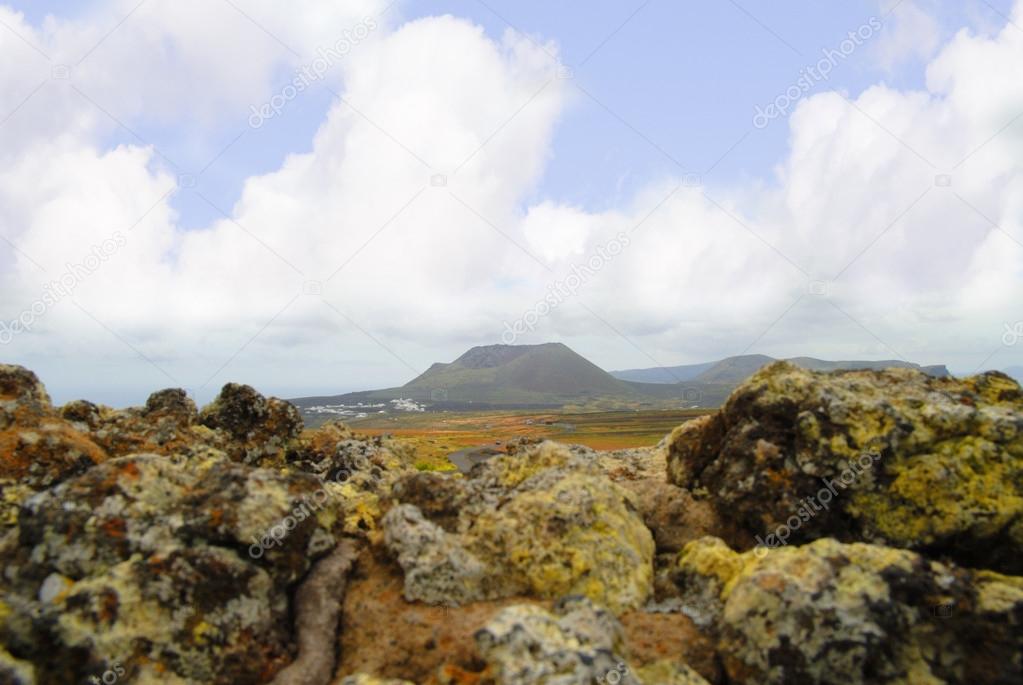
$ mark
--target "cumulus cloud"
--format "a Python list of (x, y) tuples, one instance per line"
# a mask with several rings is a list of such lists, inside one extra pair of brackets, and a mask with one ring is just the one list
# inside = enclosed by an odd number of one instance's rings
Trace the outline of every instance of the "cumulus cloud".
[[(924, 8), (911, 0), (906, 0), (895, 5), (891, 3), (882, 3), (882, 9), (890, 13), (886, 21), (886, 30), (873, 47), (875, 57), (882, 66), (891, 71), (908, 60), (926, 60), (933, 56), (940, 43), (941, 28), (935, 17)], [(886, 8), (886, 4), (892, 7)]]
[(1010, 123), (1023, 109), (1023, 87), (1012, 69), (1023, 60), (1023, 34), (1010, 26), (993, 37), (961, 32), (929, 62), (925, 90), (902, 92), (879, 84), (857, 95), (822, 93), (805, 99), (791, 117), (790, 149), (772, 177), (750, 187), (693, 187), (682, 175), (653, 182), (623, 206), (600, 213), (547, 198), (526, 206), (541, 179), (559, 118), (570, 102), (570, 84), (559, 76), (556, 47), (510, 31), (496, 38), (467, 21), (445, 15), (394, 25), (381, 15), (379, 29), (342, 60), (328, 85), (339, 93), (306, 152), (291, 155), (274, 172), (248, 178), (236, 204), (203, 230), (183, 231), (169, 201), (180, 188), (177, 168), (145, 142), (110, 144), (112, 131), (122, 129), (97, 104), (129, 128), (152, 120), (202, 131), (244, 126), (251, 104), (265, 102), (325, 45), (385, 5), (305, 2), (283, 9), (268, 0), (217, 7), (226, 14), (201, 23), (198, 2), (147, 4), (72, 69), (70, 79), (52, 79), (52, 69), (90, 50), (135, 3), (102, 2), (94, 15), (33, 25), (0, 5), (0, 18), (14, 30), (0, 33), (0, 87), (13, 103), (29, 98), (0, 128), (0, 217), (3, 226), (1, 319), (9, 322), (41, 298), (47, 287), (118, 231), (125, 239), (98, 269), (81, 271), (71, 297), (56, 302), (1, 351), (5, 357), (63, 374), (65, 387), (184, 385), (206, 396), (225, 380), (238, 378), (297, 392), (313, 387), (347, 389), (403, 380), (464, 345), (499, 341), (505, 328), (618, 234), (630, 237), (626, 249), (592, 269), (585, 283), (520, 342), (562, 338), (608, 366), (649, 365), (756, 351), (833, 357), (901, 357), (924, 362), (980, 363), (1022, 294), (1023, 127)]

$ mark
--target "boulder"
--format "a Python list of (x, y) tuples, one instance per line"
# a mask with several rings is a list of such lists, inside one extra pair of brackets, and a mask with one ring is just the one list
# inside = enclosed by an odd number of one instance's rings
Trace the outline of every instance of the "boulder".
[(641, 685), (625, 661), (621, 627), (614, 615), (584, 598), (570, 597), (557, 603), (552, 612), (533, 605), (515, 605), (501, 611), (474, 635), (477, 650), (488, 665), (487, 673), (499, 685), (522, 683), (548, 684), (561, 683), (581, 685), (609, 680), (622, 685)]
[(566, 597), (556, 603), (550, 612), (535, 605), (516, 605), (500, 610), (474, 637), (478, 651), (487, 666), (483, 674), (484, 679), (491, 679), (498, 685), (516, 685), (523, 683), (542, 685), (589, 685), (593, 683), (607, 683), (611, 685), (708, 685), (706, 680), (694, 670), (676, 660), (657, 660), (638, 669), (630, 663), (622, 626), (614, 614), (582, 597)]
[[(603, 453), (587, 450), (612, 481), (632, 493), (638, 510), (654, 537), (657, 553), (678, 553), (687, 542), (710, 534), (723, 535), (723, 531), (730, 528), (730, 517), (720, 517), (708, 500), (694, 498), (689, 491), (671, 483), (665, 478), (667, 447), (662, 445), (654, 448), (621, 450)], [(742, 531), (734, 531), (737, 536)]]
[(335, 483), (324, 484), (309, 475), (287, 474), (235, 464), (222, 456), (199, 461), (193, 458), (140, 455), (112, 459), (29, 499), (20, 509), (16, 536), (0, 549), (0, 572), (6, 583), (0, 599), (0, 644), (34, 666), (41, 683), (79, 682), (83, 674), (106, 672), (116, 661), (136, 677), (149, 664), (186, 681), (212, 683), (260, 682), (294, 658), (289, 609), (290, 590), (315, 560), (332, 550), (341, 531), (343, 505)]
[(74, 426), (57, 415), (43, 386), (33, 372), (18, 366), (0, 365), (0, 491), (0, 531), (14, 523), (19, 505), (29, 496), (35, 492), (82, 473), (92, 466), (102, 462), (108, 457), (105, 451), (87, 436), (76, 430)]
[(225, 451), (229, 445), (229, 438), (224, 433), (212, 431), (198, 424), (198, 414), (193, 401), (181, 389), (167, 389), (152, 394), (144, 407), (116, 409), (82, 400), (73, 401), (60, 408), (60, 415), (77, 430), (86, 435), (111, 457), (142, 453), (173, 455), (189, 455), (199, 458), (209, 456), (211, 450)]
[(628, 492), (613, 484), (592, 460), (578, 457), (562, 446), (546, 443), (523, 453), (498, 457), (475, 466), (467, 478), (433, 473), (414, 474), (397, 481), (392, 492), (397, 504), (383, 518), (386, 545), (405, 571), (405, 598), (434, 604), (457, 605), (470, 601), (522, 595), (552, 598), (579, 593), (617, 610), (643, 605), (652, 589), (654, 542)]
[(233, 459), (259, 465), (275, 465), (283, 463), (285, 454), (290, 442), (298, 437), (303, 427), (301, 415), (293, 405), (276, 398), (266, 398), (250, 386), (230, 383), (223, 387), (217, 398), (202, 410), (199, 419), (201, 424), (211, 429), (223, 431), (230, 439), (227, 452)]
[[(366, 673), (382, 678), (402, 679), (415, 682), (466, 683), (486, 682), (486, 662), (477, 651), (474, 636), (503, 610), (509, 607), (531, 605), (550, 612), (559, 602), (522, 596), (466, 603), (457, 607), (435, 606), (420, 602), (406, 602), (403, 597), (404, 575), (400, 567), (389, 560), (383, 550), (366, 550), (357, 563), (357, 571), (346, 592), (340, 644), (341, 662), (337, 675)], [(713, 641), (702, 633), (687, 615), (677, 611), (651, 611), (646, 606), (616, 615), (624, 637), (623, 656), (627, 656), (628, 665), (638, 673), (667, 659), (688, 664), (712, 682), (716, 682), (720, 673)], [(655, 684), (662, 681), (642, 679)]]
[(1014, 573), (1023, 572), (1023, 392), (1017, 382), (996, 371), (964, 379), (935, 378), (911, 369), (817, 373), (780, 361), (765, 367), (741, 385), (718, 413), (679, 426), (669, 438), (668, 479), (710, 500), (723, 519), (731, 518), (747, 535), (747, 539), (729, 538), (734, 545), (745, 546), (750, 535), (766, 546), (803, 542), (826, 536), (914, 549), (967, 564)]
[(687, 544), (678, 558), (674, 581), (688, 603), (706, 608), (710, 632), (717, 636), (718, 652), (731, 683), (770, 684), (796, 683), (848, 685), (877, 685), (903, 683), (967, 683), (986, 684), (1023, 682), (1023, 578), (971, 570), (931, 561), (911, 551), (860, 543), (843, 544), (827, 537), (800, 547), (760, 548), (742, 553), (730, 550), (721, 539), (707, 537)]

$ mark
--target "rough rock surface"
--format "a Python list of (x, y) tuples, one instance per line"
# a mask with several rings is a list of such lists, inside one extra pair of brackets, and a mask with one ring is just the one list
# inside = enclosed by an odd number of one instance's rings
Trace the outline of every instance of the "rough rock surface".
[(668, 474), (675, 484), (705, 494), (723, 517), (730, 517), (768, 546), (829, 536), (911, 548), (952, 558), (964, 564), (1023, 573), (1023, 393), (1015, 381), (996, 371), (964, 379), (935, 378), (911, 369), (814, 373), (781, 361), (764, 368), (737, 389), (718, 413), (680, 426), (669, 438)]
[(456, 605), (470, 601), (528, 594), (551, 598), (580, 593), (617, 610), (644, 604), (652, 589), (654, 543), (628, 492), (613, 484), (593, 461), (579, 458), (560, 445), (545, 443), (520, 454), (498, 457), (476, 466), (467, 478), (431, 473), (411, 475), (397, 482), (392, 490), (398, 504), (383, 517), (386, 543), (406, 572), (405, 598), (436, 604)]
[(343, 540), (331, 553), (319, 561), (297, 591), (294, 600), (295, 630), (299, 653), (295, 660), (276, 675), (271, 685), (325, 685), (331, 681), (336, 665), (334, 645), (345, 587), (352, 565), (358, 557), (358, 547), (350, 540)]
[(335, 685), (413, 685), (415, 684), (405, 680), (383, 679), (361, 673), (354, 675), (345, 677), (335, 681)]
[(845, 544), (825, 538), (803, 546), (733, 552), (718, 538), (705, 538), (688, 544), (679, 556), (674, 580), (683, 596), (696, 604), (711, 607), (712, 628), (718, 637), (718, 650), (732, 683), (832, 683), (836, 684), (1003, 683), (1023, 682), (1023, 578), (1004, 576), (988, 571), (974, 571), (930, 561), (913, 552), (862, 543)]
[(638, 670), (629, 663), (622, 625), (614, 615), (582, 597), (567, 597), (557, 602), (550, 613), (535, 605), (516, 605), (502, 610), (474, 635), (477, 648), (486, 663), (484, 678), (491, 678), (499, 685), (515, 685), (519, 683), (586, 685), (594, 682), (627, 685), (707, 685), (707, 681), (689, 667), (667, 660), (652, 662)]
[(34, 664), (43, 682), (71, 682), (74, 672), (106, 671), (112, 663), (157, 663), (183, 678), (212, 683), (250, 682), (289, 661), (288, 588), (305, 574), (311, 562), (334, 548), (340, 508), (311, 476), (288, 476), (215, 458), (201, 462), (150, 455), (115, 458), (28, 500), (19, 515), (17, 547), (3, 549), (0, 564), (6, 587), (1, 601), (7, 615), (0, 630), (4, 642)]
[(474, 637), (479, 652), (488, 665), (488, 673), (499, 684), (520, 682), (541, 683), (577, 683), (581, 685), (605, 679), (613, 672), (619, 675), (616, 679), (624, 685), (637, 685), (638, 681), (628, 668), (623, 657), (624, 645), (622, 629), (614, 615), (583, 598), (569, 598), (559, 601), (551, 613), (534, 605), (518, 605), (504, 609), (488, 622)]
[[(265, 685), (278, 680), (323, 685), (512, 685), (586, 683), (682, 685), (757, 683), (1022, 683), (1023, 578), (998, 574), (1018, 561), (1019, 387), (995, 373), (963, 381), (927, 381), (910, 372), (813, 375), (777, 366), (742, 388), (721, 414), (684, 425), (658, 448), (599, 453), (584, 447), (519, 441), (464, 474), (417, 472), (415, 452), (396, 439), (360, 437), (338, 422), (305, 432), (292, 406), (232, 384), (200, 412), (181, 389), (156, 392), (143, 407), (117, 410), (80, 400), (55, 409), (37, 378), (23, 368), (0, 365), (0, 684), (63, 685), (86, 682)], [(831, 534), (893, 545), (818, 541), (802, 546), (734, 552), (719, 537), (747, 550), (795, 505), (806, 504), (820, 478), (839, 478), (862, 451), (871, 457), (831, 503), (788, 533), (789, 542)]]
[[(433, 678), (469, 683), (481, 678), (486, 665), (476, 650), (474, 635), (502, 610), (511, 606), (530, 604), (549, 610), (555, 602), (528, 597), (517, 597), (469, 603), (456, 608), (407, 602), (403, 596), (403, 574), (400, 568), (386, 557), (386, 551), (378, 549), (375, 554), (367, 550), (358, 561), (355, 574), (346, 593), (340, 640), (341, 662), (337, 673), (344, 675), (363, 673), (385, 678), (426, 682)], [(688, 663), (712, 682), (719, 673), (713, 641), (699, 632), (692, 620), (680, 611), (651, 611), (641, 608), (618, 614), (630, 663), (639, 666), (670, 660)]]
[(707, 680), (687, 665), (670, 659), (666, 659), (651, 663), (639, 668), (636, 673), (639, 680), (646, 685), (709, 685)]
[(667, 450), (666, 444), (653, 449), (631, 449), (603, 453), (573, 446), (573, 450), (588, 456), (596, 461), (612, 481), (634, 494), (632, 500), (655, 538), (657, 553), (678, 553), (687, 542), (709, 534), (721, 535), (723, 530), (729, 529), (734, 537), (743, 537), (743, 531), (730, 526), (730, 519), (718, 515), (709, 501), (694, 498), (690, 492), (667, 481), (665, 477)]
[(222, 449), (227, 443), (226, 437), (197, 425), (198, 413), (194, 403), (181, 389), (166, 389), (150, 395), (145, 407), (117, 410), (82, 400), (71, 402), (60, 408), (61, 417), (96, 443), (110, 456), (123, 456), (136, 453), (171, 454), (207, 454), (209, 449)]
[(250, 386), (228, 383), (212, 403), (203, 409), (199, 418), (200, 423), (208, 428), (223, 430), (231, 439), (228, 450), (232, 458), (248, 463), (265, 464), (268, 459), (282, 461), (289, 442), (297, 438), (302, 429), (301, 415), (295, 407), (284, 401), (276, 398), (265, 398)]
[(34, 373), (18, 366), (0, 365), (0, 485), (4, 488), (0, 524), (12, 525), (17, 507), (26, 496), (39, 489), (51, 486), (69, 477), (83, 472), (106, 458), (107, 454), (88, 437), (80, 433), (56, 414), (46, 390)]
[[(408, 470), (412, 457), (386, 439), (361, 440), (339, 423), (302, 435), (294, 407), (232, 385), (201, 415), (215, 427), (202, 425), (196, 407), (182, 390), (154, 392), (144, 407), (116, 410), (79, 400), (56, 410), (35, 375), (21, 367), (0, 366), (0, 579), (0, 682), (75, 683), (92, 676), (165, 683), (265, 683), (297, 656), (298, 632), (293, 625), (295, 593), (316, 561), (329, 554), (344, 533), (367, 537), (379, 523), (379, 501), (397, 475)], [(337, 636), (326, 635), (323, 643), (332, 645)]]

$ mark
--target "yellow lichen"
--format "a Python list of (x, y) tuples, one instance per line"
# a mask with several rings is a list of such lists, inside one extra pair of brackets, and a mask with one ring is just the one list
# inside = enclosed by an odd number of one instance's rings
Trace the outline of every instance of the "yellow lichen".
[(1023, 577), (1008, 576), (985, 570), (977, 572), (976, 579), (978, 594), (977, 602), (979, 611), (997, 613), (1008, 612), (1017, 607), (1023, 607)]
[(861, 491), (853, 493), (848, 511), (866, 522), (870, 528), (892, 542), (902, 545), (932, 543), (937, 539), (969, 530), (979, 536), (992, 536), (1016, 518), (1023, 509), (1023, 497), (1014, 484), (1023, 472), (1023, 461), (1004, 458), (994, 444), (982, 438), (970, 436), (939, 443), (935, 452), (887, 461), (884, 472), (893, 480), (886, 491)]
[(742, 555), (730, 549), (725, 542), (717, 538), (708, 536), (687, 543), (680, 553), (677, 564), (679, 568), (703, 577), (711, 577), (716, 579), (722, 588), (726, 585), (742, 571), (746, 560)]
[[(529, 491), (518, 495), (502, 508), (486, 514), (477, 521), (478, 536), (485, 537), (489, 531), (501, 531), (507, 542), (507, 558), (533, 593), (546, 598), (580, 593), (615, 610), (639, 606), (646, 600), (652, 588), (654, 543), (651, 534), (638, 516), (624, 505), (624, 493), (614, 485), (594, 476), (583, 474), (571, 474), (546, 491)], [(591, 509), (580, 517), (579, 501), (590, 503)], [(563, 528), (549, 526), (551, 521), (575, 522)]]
[(220, 631), (205, 621), (201, 621), (196, 624), (192, 630), (193, 641), (199, 645), (204, 645), (217, 637)]
[(672, 660), (664, 659), (644, 665), (636, 670), (636, 675), (639, 680), (646, 685), (708, 685), (707, 681), (698, 673), (687, 665)]
[(490, 465), (502, 485), (509, 488), (514, 488), (530, 477), (544, 470), (563, 465), (571, 459), (571, 454), (564, 446), (551, 442), (544, 442), (525, 455), (498, 456), (492, 460)]

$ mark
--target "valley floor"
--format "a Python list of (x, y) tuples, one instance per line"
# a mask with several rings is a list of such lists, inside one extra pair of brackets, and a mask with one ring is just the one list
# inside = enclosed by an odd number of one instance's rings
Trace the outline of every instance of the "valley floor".
[(503, 412), (472, 412), (410, 413), (398, 415), (376, 416), (349, 422), (360, 434), (375, 435), (388, 434), (415, 444), (420, 461), (419, 468), (444, 470), (454, 468), (446, 455), (466, 448), (503, 443), (516, 438), (548, 438), (560, 442), (584, 445), (599, 450), (610, 450), (654, 446), (675, 427), (689, 419), (705, 414), (710, 410), (687, 409), (683, 410), (668, 410), (568, 413), (507, 411)]

